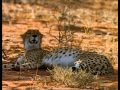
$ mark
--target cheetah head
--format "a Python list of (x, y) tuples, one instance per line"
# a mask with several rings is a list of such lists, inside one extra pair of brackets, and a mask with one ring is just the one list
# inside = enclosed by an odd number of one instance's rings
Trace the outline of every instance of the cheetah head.
[(25, 33), (21, 35), (21, 36), (23, 40), (25, 50), (29, 50), (34, 49), (41, 48), (42, 38), (43, 38), (43, 34), (40, 33), (39, 30), (35, 29), (28, 29)]

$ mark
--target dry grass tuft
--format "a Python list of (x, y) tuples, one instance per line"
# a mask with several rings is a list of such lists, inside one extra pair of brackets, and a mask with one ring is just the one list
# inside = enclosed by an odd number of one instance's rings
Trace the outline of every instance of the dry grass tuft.
[(52, 80), (56, 82), (65, 84), (66, 86), (73, 87), (81, 87), (81, 88), (85, 87), (89, 85), (94, 81), (95, 81), (96, 77), (95, 79), (95, 76), (90, 73), (86, 73), (86, 72), (81, 70), (78, 72), (71, 72), (73, 71), (69, 68), (64, 68), (56, 66), (55, 67), (53, 70), (49, 70), (49, 71), (51, 74), (51, 76)]

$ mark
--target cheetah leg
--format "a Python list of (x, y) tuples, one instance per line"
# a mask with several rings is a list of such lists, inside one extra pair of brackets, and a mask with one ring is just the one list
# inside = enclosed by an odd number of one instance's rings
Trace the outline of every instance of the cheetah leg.
[(20, 70), (25, 70), (36, 69), (37, 68), (37, 64), (34, 62), (27, 63), (27, 62), (23, 64), (18, 65), (20, 66), (19, 67), (15, 67), (15, 69)]
[(23, 63), (24, 61), (24, 56), (20, 56), (14, 63), (3, 64), (2, 67), (3, 71), (5, 69), (12, 69), (18, 67), (19, 67), (20, 63)]
[(12, 63), (8, 64), (3, 64), (2, 67), (3, 71), (5, 69), (10, 69), (14, 67), (14, 64)]

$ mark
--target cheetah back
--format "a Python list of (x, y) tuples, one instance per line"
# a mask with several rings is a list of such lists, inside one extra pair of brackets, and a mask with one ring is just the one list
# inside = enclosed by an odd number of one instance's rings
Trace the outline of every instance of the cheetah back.
[(93, 74), (97, 74), (101, 75), (108, 74), (112, 74), (114, 71), (112, 66), (108, 59), (103, 55), (100, 55), (96, 53), (92, 52), (87, 52), (80, 54), (79, 60), (81, 60), (81, 62), (79, 66), (81, 69), (91, 72)]

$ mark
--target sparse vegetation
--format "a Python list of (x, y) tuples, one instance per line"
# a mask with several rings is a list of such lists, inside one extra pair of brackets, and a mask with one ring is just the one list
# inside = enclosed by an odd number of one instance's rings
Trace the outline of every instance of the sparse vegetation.
[(53, 70), (49, 70), (50, 74), (51, 72), (51, 77), (53, 81), (60, 83), (62, 83), (70, 87), (79, 87), (84, 88), (89, 85), (93, 82), (95, 81), (95, 76), (90, 73), (86, 73), (86, 72), (81, 70), (77, 72), (73, 72), (71, 68), (64, 68), (56, 66), (55, 67)]
[[(56, 39), (58, 43), (58, 47), (71, 47), (72, 48), (74, 41), (74, 35), (75, 31), (71, 29), (75, 29), (74, 28), (70, 28), (75, 25), (75, 20), (76, 16), (72, 14), (71, 9), (72, 7), (68, 4), (69, 5), (64, 4), (64, 5), (60, 7), (59, 5), (59, 7), (53, 6), (54, 10), (54, 12), (58, 12), (57, 16), (56, 14), (55, 16), (53, 12), (53, 15), (54, 21), (57, 22), (56, 24), (51, 26), (50, 29), (49, 34)], [(58, 30), (58, 36), (55, 36), (51, 34), (52, 28), (52, 26), (58, 27), (55, 29)], [(65, 4), (66, 3), (70, 3), (72, 1), (70, 0), (63, 0)]]

